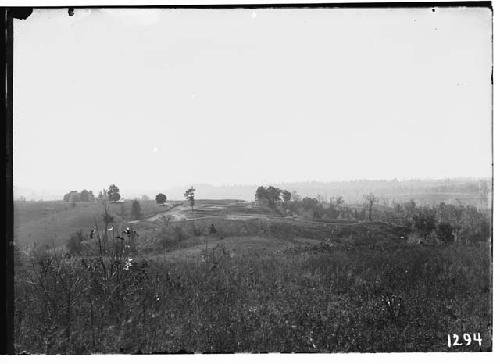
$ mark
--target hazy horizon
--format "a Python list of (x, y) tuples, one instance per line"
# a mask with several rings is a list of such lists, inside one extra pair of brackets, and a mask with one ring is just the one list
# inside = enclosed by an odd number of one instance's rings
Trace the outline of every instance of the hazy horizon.
[[(152, 200), (157, 193), (166, 193), (169, 199), (183, 199), (183, 193), (188, 187), (193, 186), (197, 189), (197, 197), (203, 199), (218, 198), (239, 199), (252, 200), (254, 192), (252, 189), (260, 185), (272, 185), (291, 190), (303, 190), (304, 187), (315, 186), (323, 186), (330, 190), (329, 195), (339, 194), (339, 190), (333, 193), (331, 185), (343, 186), (355, 183), (361, 184), (367, 192), (371, 192), (366, 186), (379, 183), (384, 184), (391, 184), (396, 183), (405, 186), (413, 184), (411, 183), (437, 185), (441, 186), (446, 185), (446, 182), (457, 185), (461, 183), (471, 183), (483, 181), (490, 181), (492, 177), (455, 177), (457, 178), (413, 179), (370, 179), (318, 181), (316, 180), (302, 181), (282, 182), (274, 182), (267, 184), (218, 184), (202, 183), (186, 185), (178, 185), (156, 189), (136, 188), (123, 188), (118, 184), (121, 194), (124, 199), (130, 199), (139, 198), (146, 194)], [(89, 188), (86, 186), (63, 189), (39, 189), (26, 186), (14, 186), (14, 198), (17, 199), (22, 196), (28, 200), (42, 200), (46, 201), (62, 199), (63, 195), (72, 190), (80, 191), (84, 189), (92, 191), (96, 197), (98, 192), (110, 185), (108, 185), (97, 188)], [(313, 197), (317, 194), (324, 194), (324, 190), (312, 188), (315, 192), (307, 193), (303, 195)]]
[(200, 184), (225, 185), (259, 185), (308, 181), (388, 180), (469, 178), (491, 178), (491, 10), (482, 8), (436, 8), (435, 13), (428, 9), (347, 9), (165, 10), (77, 9), (71, 18), (65, 9), (37, 10), (25, 21), (14, 20), (14, 186), (41, 191), (98, 190), (115, 183), (125, 192), (136, 190), (151, 191)]

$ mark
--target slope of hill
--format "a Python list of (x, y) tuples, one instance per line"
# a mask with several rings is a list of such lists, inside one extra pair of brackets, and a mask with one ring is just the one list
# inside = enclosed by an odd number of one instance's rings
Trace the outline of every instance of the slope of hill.
[[(37, 265), (18, 263), (16, 278), (16, 349), (39, 353), (52, 353), (255, 352), (316, 352), (473, 351), (491, 351), (491, 251), (489, 243), (428, 245), (410, 243), (408, 228), (382, 222), (336, 221), (315, 221), (298, 217), (285, 217), (266, 209), (241, 201), (203, 201), (192, 208), (181, 205), (162, 211), (151, 211), (131, 226), (139, 236), (108, 244), (101, 253), (96, 239), (87, 241), (85, 250), (67, 255), (49, 252), (54, 259), (39, 260)], [(54, 206), (40, 204), (40, 219), (34, 206), (25, 206), (18, 211), (18, 229), (28, 226), (30, 232), (53, 218), (56, 229), (51, 232), (63, 236), (100, 213), (99, 204), (70, 207), (60, 204)], [(482, 346), (476, 345), (446, 348), (446, 332), (460, 332), (464, 326), (468, 331), (482, 334)], [(126, 212), (120, 218), (122, 224), (131, 224)], [(113, 205), (113, 213), (119, 214), (121, 207)], [(31, 275), (30, 269), (38, 269), (36, 275)]]

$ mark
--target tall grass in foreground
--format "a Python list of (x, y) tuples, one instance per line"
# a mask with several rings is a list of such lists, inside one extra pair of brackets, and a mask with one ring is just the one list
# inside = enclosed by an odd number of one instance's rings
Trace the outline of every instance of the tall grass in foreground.
[[(16, 349), (33, 353), (158, 352), (364, 352), (403, 351), (491, 350), (491, 261), (489, 245), (476, 244), (426, 247), (402, 245), (388, 250), (366, 245), (351, 249), (340, 247), (314, 246), (293, 248), (264, 256), (250, 251), (240, 255), (234, 255), (222, 246), (206, 251), (197, 259), (165, 263), (158, 259), (150, 260), (139, 256), (111, 257), (74, 257), (52, 254), (35, 258), (31, 269), (19, 269), (16, 275)], [(482, 347), (475, 345), (447, 349), (447, 334), (482, 333)]]

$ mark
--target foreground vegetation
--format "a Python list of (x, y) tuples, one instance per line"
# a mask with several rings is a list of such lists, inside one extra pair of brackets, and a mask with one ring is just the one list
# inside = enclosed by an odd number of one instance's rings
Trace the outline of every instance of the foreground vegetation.
[[(491, 350), (491, 244), (482, 242), (412, 245), (402, 238), (412, 233), (411, 228), (390, 223), (364, 222), (327, 224), (309, 221), (231, 221), (215, 218), (198, 222), (187, 221), (165, 224), (153, 240), (142, 235), (137, 241), (111, 244), (103, 251), (98, 248), (100, 240), (92, 240), (89, 247), (77, 254), (54, 250), (32, 251), (27, 255), (17, 251), (16, 290), (16, 347), (19, 352), (50, 353), (144, 352), (346, 352)], [(482, 344), (447, 348), (447, 334), (481, 333)], [(207, 227), (214, 222), (218, 234), (207, 234)], [(331, 238), (332, 226), (336, 234)]]

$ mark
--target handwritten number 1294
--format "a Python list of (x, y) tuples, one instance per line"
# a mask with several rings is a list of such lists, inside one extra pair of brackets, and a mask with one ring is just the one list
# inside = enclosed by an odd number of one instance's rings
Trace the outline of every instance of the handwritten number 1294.
[(452, 335), (448, 334), (448, 347), (457, 346), (463, 346), (461, 345), (469, 346), (474, 342), (476, 342), (481, 346), (482, 339), (480, 333), (473, 333), (472, 336), (468, 333), (463, 333), (462, 337), (456, 334)]

